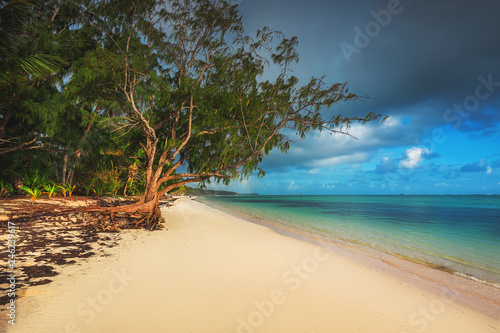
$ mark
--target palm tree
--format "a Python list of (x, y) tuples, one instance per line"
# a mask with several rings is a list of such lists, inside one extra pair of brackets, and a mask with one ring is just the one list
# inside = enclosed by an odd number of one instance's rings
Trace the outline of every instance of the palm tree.
[(57, 57), (51, 55), (41, 54), (22, 54), (20, 51), (25, 44), (29, 41), (29, 28), (27, 23), (35, 14), (35, 6), (25, 0), (12, 0), (8, 2), (4, 1), (0, 1), (0, 87), (12, 90), (15, 80), (14, 76), (20, 71), (24, 74), (31, 77), (40, 78), (58, 70), (62, 61)]

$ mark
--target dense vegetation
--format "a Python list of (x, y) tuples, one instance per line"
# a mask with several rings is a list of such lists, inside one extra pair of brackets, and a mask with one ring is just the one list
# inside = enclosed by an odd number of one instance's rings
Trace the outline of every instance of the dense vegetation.
[[(0, 190), (4, 195), (24, 191), (36, 198), (41, 192), (71, 195), (72, 191), (87, 195), (142, 195), (135, 205), (119, 208), (123, 212), (146, 212), (143, 224), (150, 229), (160, 228), (158, 198), (185, 184), (241, 179), (256, 171), (265, 174), (258, 165), (273, 148), (288, 151), (291, 141), (287, 134), (294, 133), (303, 139), (310, 130), (326, 130), (344, 134), (352, 121), (373, 121), (381, 116), (370, 113), (363, 117), (323, 116), (332, 104), (359, 98), (349, 92), (345, 83), (326, 84), (323, 78), (313, 78), (303, 86), (298, 86), (298, 79), (291, 75), (291, 65), (298, 61), (297, 38), (286, 39), (281, 33), (264, 28), (253, 38), (244, 35), (241, 14), (236, 6), (222, 0), (74, 0), (22, 1), (0, 1)], [(275, 80), (264, 80), (262, 75), (268, 66), (274, 67)]]
[(239, 195), (238, 193), (229, 191), (215, 190), (204, 189), (198, 188), (194, 188), (186, 186), (182, 186), (180, 187), (175, 189), (168, 193), (173, 195), (194, 196), (235, 196)]

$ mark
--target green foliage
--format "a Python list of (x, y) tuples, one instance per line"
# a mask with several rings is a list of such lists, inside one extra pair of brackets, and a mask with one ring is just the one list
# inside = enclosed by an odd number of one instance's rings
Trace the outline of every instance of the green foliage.
[(54, 183), (51, 183), (43, 185), (43, 189), (44, 188), (46, 192), (44, 192), (48, 195), (49, 199), (55, 194), (57, 193), (57, 188), (58, 188), (56, 184)]
[(36, 18), (41, 15), (36, 5), (29, 1), (23, 0), (14, 0), (7, 2), (2, 2), (0, 9), (0, 146), (0, 155), (27, 148), (39, 148), (42, 144), (41, 138), (45, 130), (50, 130), (51, 120), (56, 118), (53, 110), (46, 100), (48, 95), (55, 90), (54, 82), (55, 74), (63, 69), (65, 63), (60, 56), (40, 48), (37, 33), (33, 30), (37, 27)]
[(29, 187), (33, 189), (42, 187), (47, 180), (47, 176), (43, 174), (37, 169), (32, 172), (33, 173), (25, 173), (22, 179), (24, 185)]
[(19, 187), (26, 192), (27, 192), (27, 194), (31, 196), (32, 204), (35, 204), (37, 199), (41, 196), (41, 190), (38, 188), (31, 188), (23, 185)]
[(85, 190), (85, 195), (88, 196), (95, 195), (96, 193), (96, 192), (93, 186), (93, 183), (89, 183), (91, 184), (85, 184), (81, 185), (81, 188)]
[(62, 184), (58, 185), (58, 187), (61, 191), (62, 193), (65, 198), (68, 193), (68, 197), (71, 197), (74, 190), (75, 190), (76, 186), (77, 185), (73, 185), (70, 183), (65, 183), (67, 184)]
[(92, 182), (94, 191), (99, 195), (116, 195), (123, 183), (122, 176), (122, 170), (116, 167), (112, 167), (109, 169), (103, 169), (97, 172)]
[(25, 54), (21, 51), (30, 43), (29, 18), (36, 14), (36, 7), (27, 1), (19, 0), (14, 0), (1, 5), (0, 8), (0, 88), (12, 91), (13, 87), (16, 83), (16, 75), (25, 74), (29, 75), (36, 79), (42, 79), (51, 73), (58, 70), (62, 62), (60, 58), (56, 56), (48, 54)]

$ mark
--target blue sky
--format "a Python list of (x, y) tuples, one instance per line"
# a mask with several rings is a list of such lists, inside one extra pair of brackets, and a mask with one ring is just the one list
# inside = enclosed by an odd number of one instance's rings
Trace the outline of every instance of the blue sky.
[(305, 140), (293, 144), (287, 155), (274, 151), (261, 163), (267, 175), (259, 179), (255, 177), (226, 186), (211, 184), (209, 188), (236, 191), (241, 193), (280, 194), (500, 194), (500, 19), (500, 2), (492, 0), (390, 1), (288, 0), (236, 0), (244, 17), (245, 33), (250, 35), (265, 26), (282, 31), (287, 37), (298, 36), (300, 61), (295, 65), (293, 74), (303, 82), (325, 75), (328, 83), (349, 81), (350, 91), (370, 98), (335, 106), (324, 113), (365, 116), (369, 111), (391, 116), (386, 122), (352, 127), (349, 132), (358, 138), (313, 131)]

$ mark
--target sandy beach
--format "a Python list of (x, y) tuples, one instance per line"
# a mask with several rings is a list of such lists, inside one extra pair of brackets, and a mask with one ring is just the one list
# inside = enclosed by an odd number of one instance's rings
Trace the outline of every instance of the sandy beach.
[(51, 283), (29, 288), (17, 302), (15, 326), (7, 326), (9, 332), (298, 332), (500, 332), (500, 306), (402, 273), (381, 261), (374, 263), (372, 259), (356, 250), (312, 240), (290, 237), (269, 228), (237, 218), (194, 200), (180, 199), (172, 207), (163, 209), (168, 230), (152, 232), (137, 230), (122, 231), (120, 244), (111, 249), (111, 256), (86, 258), (78, 265), (67, 266)]

